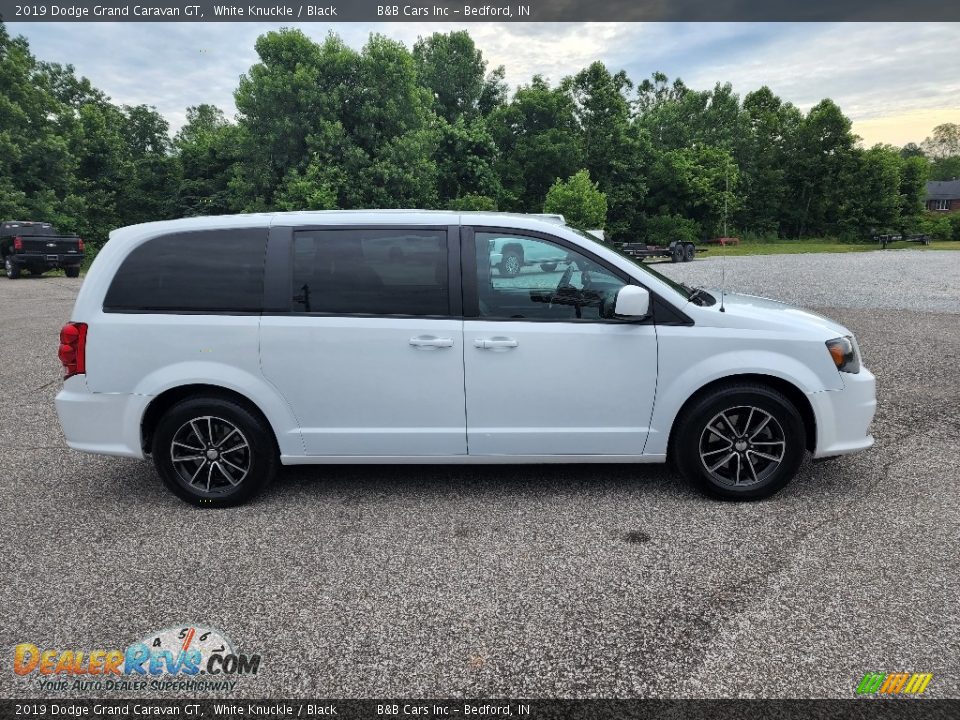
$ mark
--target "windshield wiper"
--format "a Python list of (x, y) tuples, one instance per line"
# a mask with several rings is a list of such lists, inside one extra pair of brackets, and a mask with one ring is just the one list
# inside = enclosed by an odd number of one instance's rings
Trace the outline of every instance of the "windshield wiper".
[(712, 295), (702, 287), (695, 287), (691, 288), (685, 285), (684, 286), (690, 293), (689, 301), (701, 306), (709, 306), (715, 304), (716, 300)]

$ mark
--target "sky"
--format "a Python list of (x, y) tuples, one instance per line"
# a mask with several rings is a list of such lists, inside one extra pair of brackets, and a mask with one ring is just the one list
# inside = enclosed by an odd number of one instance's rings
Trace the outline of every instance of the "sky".
[[(511, 88), (528, 82), (535, 73), (556, 81), (599, 59), (613, 71), (624, 70), (636, 82), (659, 70), (695, 89), (710, 89), (718, 82), (730, 82), (741, 96), (764, 85), (805, 111), (827, 96), (837, 102), (867, 146), (880, 142), (896, 145), (922, 141), (936, 125), (947, 122), (960, 123), (960, 23), (435, 23), (292, 23), (318, 42), (334, 31), (353, 47), (361, 48), (371, 33), (381, 33), (412, 46), (417, 37), (466, 27), (492, 68), (503, 64)], [(260, 23), (8, 23), (9, 32), (26, 36), (36, 57), (71, 65), (119, 104), (150, 104), (166, 117), (174, 132), (184, 123), (187, 106), (213, 102), (233, 118), (236, 111), (232, 98), (240, 75), (258, 60), (253, 46), (258, 35), (281, 25)]]

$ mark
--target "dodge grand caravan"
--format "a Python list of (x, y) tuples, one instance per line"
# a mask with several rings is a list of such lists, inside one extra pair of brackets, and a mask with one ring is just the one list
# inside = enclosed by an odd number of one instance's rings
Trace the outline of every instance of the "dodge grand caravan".
[[(212, 217), (144, 224), (116, 230), (90, 268), (58, 347), (66, 381), (55, 403), (69, 447), (88, 452), (151, 459), (169, 489), (188, 502), (212, 507), (240, 504), (262, 489), (282, 465), (336, 463), (461, 463), (672, 462), (700, 489), (720, 498), (766, 498), (789, 482), (807, 452), (820, 459), (866, 449), (874, 442), (868, 431), (875, 409), (874, 376), (862, 365), (856, 341), (847, 329), (824, 317), (763, 298), (698, 290), (674, 282), (569, 227), (522, 215), (412, 211), (335, 211)], [(516, 274), (493, 272), (490, 245), (510, 240), (554, 262), (522, 266)]]

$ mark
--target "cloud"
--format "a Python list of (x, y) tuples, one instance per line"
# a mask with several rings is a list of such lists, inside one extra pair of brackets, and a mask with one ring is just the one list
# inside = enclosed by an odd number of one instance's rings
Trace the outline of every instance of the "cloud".
[(911, 110), (956, 106), (960, 101), (960, 55), (955, 49), (960, 38), (960, 25), (953, 23), (845, 23), (828, 25), (806, 24), (751, 52), (742, 52), (733, 58), (717, 56), (711, 64), (704, 63), (686, 78), (691, 86), (709, 87), (718, 79), (729, 80), (741, 94), (765, 84), (804, 110), (827, 96), (837, 101), (847, 115), (857, 120), (875, 119)]
[[(960, 105), (960, 53), (956, 52), (960, 23), (937, 23), (430, 23), (333, 24), (307, 23), (296, 25), (317, 41), (333, 29), (352, 47), (361, 47), (372, 32), (382, 33), (411, 45), (423, 34), (468, 28), (492, 68), (504, 64), (511, 87), (527, 82), (537, 73), (555, 82), (599, 58), (614, 70), (625, 69), (635, 82), (658, 70), (700, 89), (729, 80), (740, 95), (767, 84), (782, 98), (806, 109), (825, 97), (834, 98), (867, 141), (906, 142), (905, 137), (919, 141), (931, 130), (920, 126), (928, 118), (944, 118)], [(9, 31), (27, 36), (37, 57), (72, 65), (119, 103), (153, 105), (169, 120), (174, 131), (183, 124), (186, 107), (209, 101), (234, 115), (233, 93), (239, 78), (257, 60), (254, 45), (257, 36), (280, 25), (261, 23), (9, 23)]]

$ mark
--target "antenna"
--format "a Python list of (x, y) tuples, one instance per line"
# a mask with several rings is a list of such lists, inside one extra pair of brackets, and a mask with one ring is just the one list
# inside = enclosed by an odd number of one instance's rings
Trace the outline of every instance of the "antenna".
[[(723, 229), (723, 238), (728, 238), (727, 229), (727, 217), (729, 190), (729, 165), (725, 169), (725, 186), (726, 190), (724, 196)], [(721, 266), (720, 303), (719, 312), (724, 313), (725, 311), (724, 301), (725, 291), (725, 252), (721, 257)], [(726, 246), (721, 242), (721, 249)]]
[(721, 262), (721, 283), (720, 296), (721, 294), (719, 312), (725, 312), (724, 300), (725, 290), (725, 263), (722, 257)]

